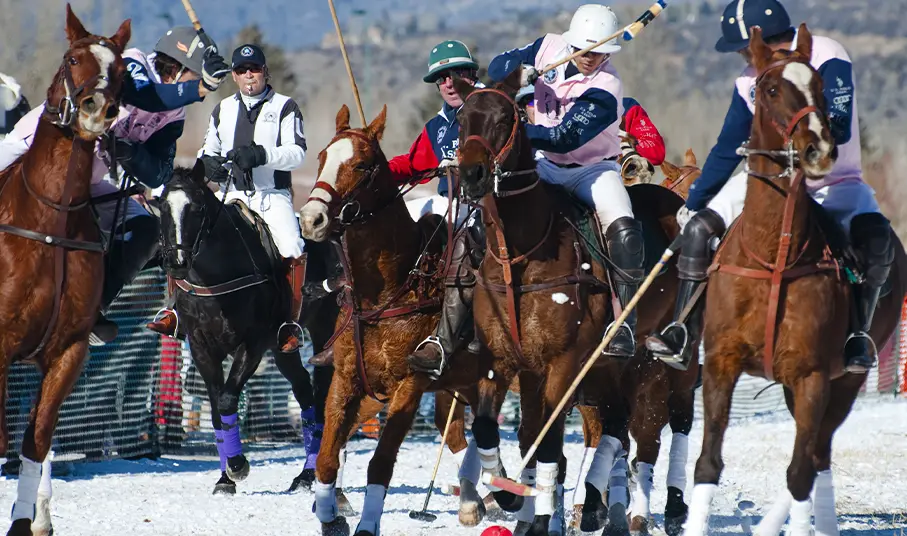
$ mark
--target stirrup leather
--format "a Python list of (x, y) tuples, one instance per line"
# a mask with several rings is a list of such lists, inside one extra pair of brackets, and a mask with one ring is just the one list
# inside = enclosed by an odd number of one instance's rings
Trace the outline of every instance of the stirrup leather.
[(424, 348), (428, 344), (435, 344), (439, 348), (441, 356), (440, 363), (438, 369), (426, 372), (431, 377), (436, 380), (438, 379), (446, 368), (448, 354), (446, 353), (439, 337), (435, 335), (430, 335), (425, 340), (418, 344), (413, 353), (417, 352)]
[(165, 307), (159, 310), (154, 316), (151, 323), (157, 322), (167, 314), (172, 313), (176, 321), (172, 335), (166, 335), (172, 338), (177, 338), (179, 331), (179, 317), (175, 309), (170, 309)]
[(658, 356), (661, 361), (678, 363), (682, 361), (682, 356), (689, 343), (689, 333), (688, 329), (684, 323), (678, 322), (672, 322), (661, 331), (661, 335), (664, 337), (667, 332), (672, 329), (679, 329), (682, 331), (683, 335), (682, 343), (678, 352), (670, 355), (663, 354)]

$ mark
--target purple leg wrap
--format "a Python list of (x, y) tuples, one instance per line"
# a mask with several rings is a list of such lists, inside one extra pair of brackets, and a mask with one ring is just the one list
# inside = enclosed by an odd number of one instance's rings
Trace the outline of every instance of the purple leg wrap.
[(306, 459), (304, 469), (315, 469), (317, 456), (320, 448), (324, 424), (316, 424), (315, 419), (315, 411), (313, 407), (302, 411), (302, 432), (304, 444), (306, 451)]
[(227, 457), (231, 458), (242, 454), (242, 448), (240, 438), (240, 432), (238, 424), (238, 416), (235, 414), (221, 416), (221, 425), (224, 443), (224, 452)]
[(217, 429), (219, 430), (215, 430), (216, 444), (220, 460), (220, 469), (222, 473), (226, 471), (227, 461), (227, 456), (225, 452), (224, 441), (224, 431)]

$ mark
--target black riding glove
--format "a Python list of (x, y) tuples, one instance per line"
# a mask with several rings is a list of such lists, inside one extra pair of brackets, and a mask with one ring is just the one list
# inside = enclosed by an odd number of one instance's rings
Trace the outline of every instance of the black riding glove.
[(226, 77), (230, 72), (230, 68), (224, 60), (222, 56), (215, 52), (213, 48), (209, 48), (204, 55), (202, 65), (203, 74), (202, 81), (203, 86), (212, 92), (217, 90)]
[(204, 155), (201, 159), (205, 167), (205, 176), (210, 180), (217, 183), (226, 183), (229, 179), (229, 174), (227, 169), (223, 165), (227, 160), (226, 158), (218, 156)]
[(239, 168), (245, 170), (251, 170), (267, 163), (267, 151), (261, 146), (254, 143), (250, 145), (237, 147), (229, 151), (226, 156), (228, 160), (230, 160)]

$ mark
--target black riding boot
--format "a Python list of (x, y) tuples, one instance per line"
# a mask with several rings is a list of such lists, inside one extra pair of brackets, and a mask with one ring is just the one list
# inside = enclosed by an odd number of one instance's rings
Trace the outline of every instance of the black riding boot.
[(413, 370), (428, 373), (436, 378), (442, 374), (449, 358), (456, 348), (458, 337), (468, 321), (472, 320), (471, 309), (475, 283), (475, 278), (466, 268), (467, 247), (465, 234), (461, 233), (455, 239), (450, 269), (442, 305), (441, 317), (434, 334), (421, 343), (414, 352), (406, 358)]
[(711, 209), (702, 209), (690, 220), (683, 231), (681, 254), (678, 259), (677, 267), (681, 282), (675, 306), (674, 320), (659, 334), (650, 335), (646, 341), (647, 349), (657, 358), (677, 369), (684, 370), (688, 368), (695, 344), (700, 340), (702, 334), (704, 307), (704, 294), (700, 296), (685, 321), (681, 321), (682, 312), (686, 309), (700, 285), (706, 285), (707, 271), (712, 259), (711, 241), (715, 238), (719, 238), (725, 233), (725, 224), (719, 215)]
[[(105, 273), (100, 310), (90, 338), (90, 345), (99, 346), (113, 341), (118, 333), (118, 326), (103, 314), (116, 298), (126, 284), (132, 281), (136, 276), (154, 256), (158, 248), (159, 226), (158, 222), (153, 216), (139, 216), (126, 221), (123, 234), (117, 233), (105, 260)], [(123, 235), (131, 231), (132, 235), (128, 240), (122, 240)]]
[(894, 251), (891, 245), (891, 232), (888, 220), (878, 213), (872, 213), (855, 216), (850, 224), (853, 244), (864, 265), (864, 281), (860, 286), (855, 288), (856, 296), (851, 322), (851, 331), (845, 343), (845, 370), (850, 373), (864, 374), (875, 365), (877, 358), (877, 348), (869, 333), (882, 286), (887, 279), (894, 259)]
[[(619, 270), (614, 270), (612, 280), (615, 286), (615, 290), (622, 307), (625, 308), (637, 292), (643, 276), (645, 254), (641, 222), (631, 217), (622, 217), (610, 224), (605, 234), (607, 247), (612, 260)], [(630, 359), (636, 354), (636, 334), (637, 312), (634, 308), (609, 344), (603, 354), (622, 359)]]

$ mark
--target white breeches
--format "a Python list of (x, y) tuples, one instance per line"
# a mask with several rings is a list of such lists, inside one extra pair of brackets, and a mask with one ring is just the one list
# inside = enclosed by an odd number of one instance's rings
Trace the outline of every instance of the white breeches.
[(604, 161), (590, 165), (572, 168), (562, 168), (545, 159), (537, 161), (537, 170), (541, 179), (550, 184), (559, 185), (593, 208), (597, 213), (604, 231), (616, 220), (622, 217), (633, 217), (632, 205), (627, 191), (620, 174), (620, 165), (615, 161)]
[[(851, 219), (860, 214), (881, 212), (875, 197), (875, 192), (867, 183), (860, 181), (847, 181), (823, 187), (809, 194), (830, 214), (830, 216), (842, 226), (849, 236)], [(748, 175), (744, 172), (733, 176), (707, 205), (721, 217), (728, 228), (742, 212), (747, 188)]]
[(270, 189), (261, 191), (248, 192), (242, 191), (232, 191), (226, 194), (226, 201), (240, 199), (252, 210), (261, 216), (268, 226), (274, 242), (283, 258), (297, 258), (301, 256), (304, 249), (305, 243), (300, 233), (299, 223), (294, 210), (289, 190)]
[[(407, 208), (413, 220), (417, 221), (426, 214), (436, 214), (446, 218), (449, 203), (447, 197), (436, 194), (417, 198), (406, 201)], [(459, 226), (467, 216), (469, 207), (464, 203), (455, 203), (457, 208), (456, 221), (456, 225)]]

